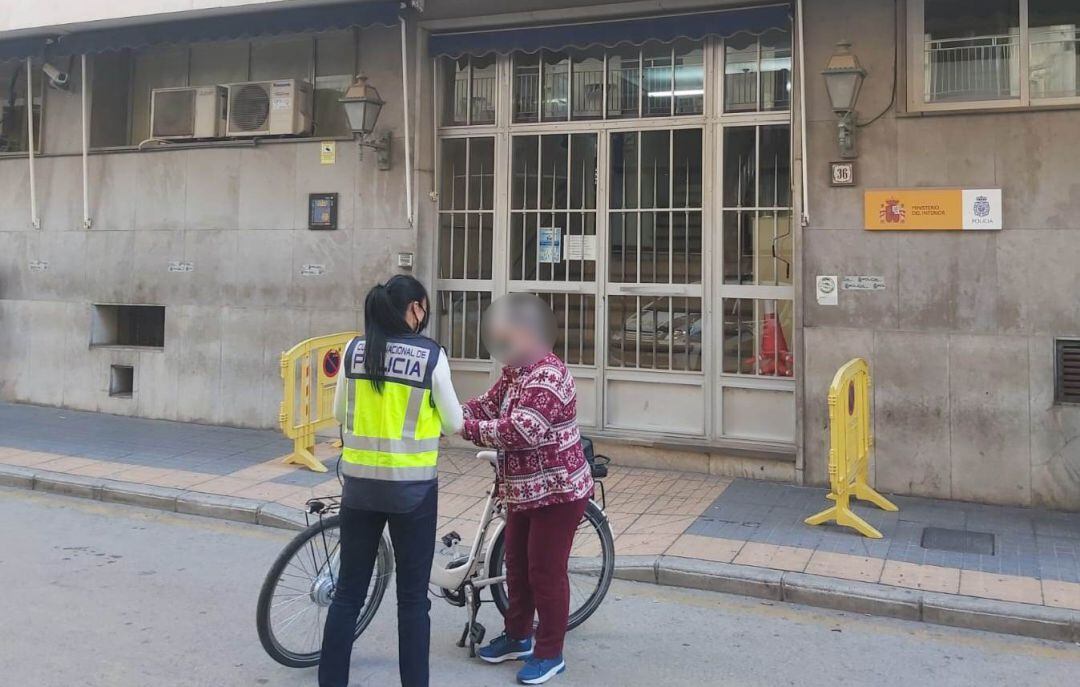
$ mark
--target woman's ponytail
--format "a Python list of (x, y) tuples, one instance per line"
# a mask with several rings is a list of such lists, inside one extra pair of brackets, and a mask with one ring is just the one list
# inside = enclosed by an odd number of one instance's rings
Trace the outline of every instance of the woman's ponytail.
[[(418, 302), (425, 308), (429, 307), (426, 290), (419, 281), (409, 275), (396, 275), (384, 284), (378, 284), (368, 292), (365, 302), (365, 344), (364, 367), (373, 387), (380, 393), (385, 376), (386, 347), (389, 339), (416, 333), (408, 324), (405, 315), (410, 303)], [(419, 328), (420, 332), (426, 327), (427, 314)]]

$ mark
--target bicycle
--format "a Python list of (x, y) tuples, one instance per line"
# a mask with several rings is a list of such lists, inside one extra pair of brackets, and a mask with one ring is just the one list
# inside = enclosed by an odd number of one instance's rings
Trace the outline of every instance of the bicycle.
[[(331, 603), (339, 564), (340, 496), (315, 498), (307, 501), (307, 527), (286, 545), (268, 572), (258, 598), (256, 623), (261, 645), (274, 660), (286, 666), (300, 668), (315, 666), (319, 663), (325, 611)], [(483, 603), (493, 603), (501, 614), (505, 614), (509, 604), (505, 572), (505, 507), (498, 494), (498, 459), (495, 451), (480, 451), (476, 458), (489, 461), (495, 471), (495, 480), (489, 488), (477, 532), (465, 555), (454, 556), (445, 566), (434, 560), (430, 580), (436, 596), (455, 606), (467, 608), (467, 623), (456, 646), (467, 647), (472, 658), (486, 631), (476, 618)], [(567, 629), (576, 629), (596, 611), (608, 591), (614, 572), (614, 542), (605, 512), (606, 500), (602, 479), (607, 476), (607, 457), (592, 454), (591, 440), (581, 439), (597, 486), (575, 535), (569, 566), (572, 605)], [(354, 636), (358, 638), (372, 622), (386, 591), (393, 568), (392, 543), (384, 530), (367, 596), (357, 622)], [(455, 552), (462, 537), (454, 531), (442, 537), (445, 552)], [(490, 601), (481, 600), (482, 590), (489, 589)]]

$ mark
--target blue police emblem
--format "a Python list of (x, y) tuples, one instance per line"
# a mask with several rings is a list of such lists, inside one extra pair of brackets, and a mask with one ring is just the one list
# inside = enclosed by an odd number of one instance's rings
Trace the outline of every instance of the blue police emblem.
[(975, 198), (973, 206), (973, 212), (976, 217), (983, 218), (989, 216), (991, 209), (990, 203), (987, 197), (979, 195)]

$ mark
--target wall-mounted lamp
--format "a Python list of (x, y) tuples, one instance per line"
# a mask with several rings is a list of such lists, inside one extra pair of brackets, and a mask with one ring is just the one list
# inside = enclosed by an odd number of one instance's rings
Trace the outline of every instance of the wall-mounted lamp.
[(358, 137), (360, 147), (370, 147), (377, 152), (377, 165), (380, 170), (391, 170), (391, 134), (374, 135), (374, 130), (382, 108), (385, 103), (381, 98), (376, 88), (370, 85), (366, 76), (360, 73), (353, 85), (347, 89), (339, 100), (344, 106), (351, 128)]
[(833, 112), (838, 116), (838, 143), (841, 158), (850, 159), (857, 157), (855, 140), (856, 118), (855, 109), (862, 83), (866, 74), (855, 55), (851, 51), (851, 42), (842, 41), (837, 44), (837, 49), (829, 60), (823, 73)]

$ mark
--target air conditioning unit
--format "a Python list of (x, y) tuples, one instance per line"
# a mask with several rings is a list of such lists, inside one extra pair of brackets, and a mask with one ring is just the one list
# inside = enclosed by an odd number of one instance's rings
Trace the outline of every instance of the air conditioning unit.
[(200, 139), (219, 138), (225, 135), (227, 96), (226, 89), (220, 86), (155, 88), (151, 93), (151, 137), (161, 139)]
[(289, 79), (283, 80), (251, 82), (228, 84), (228, 119), (226, 135), (232, 137), (299, 135), (310, 133), (312, 126), (312, 89), (310, 84), (302, 80)]

